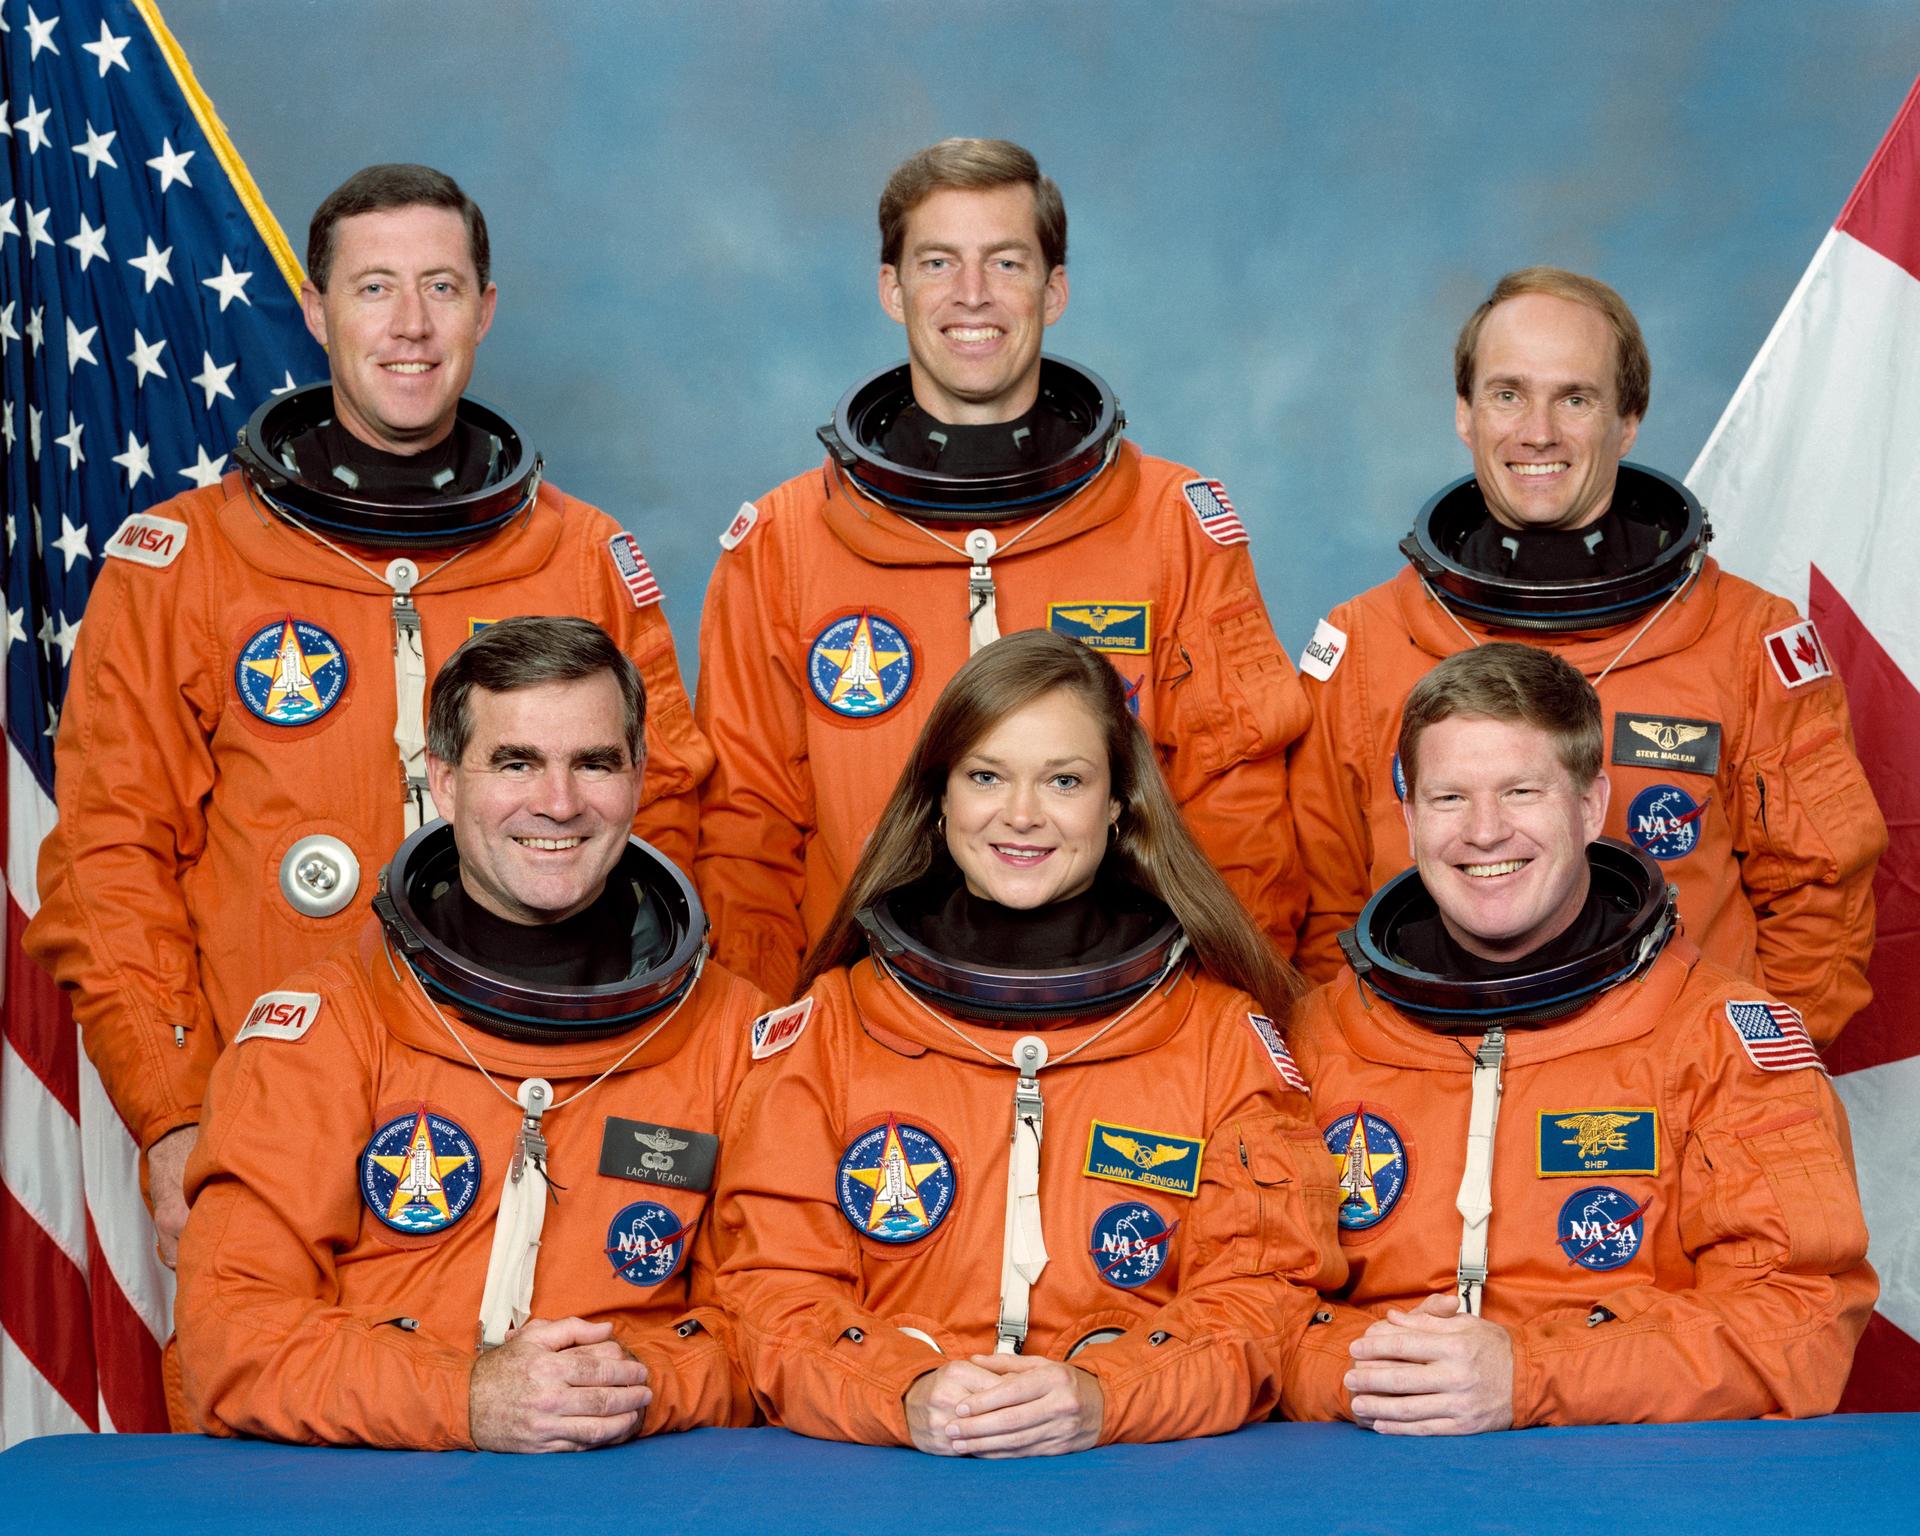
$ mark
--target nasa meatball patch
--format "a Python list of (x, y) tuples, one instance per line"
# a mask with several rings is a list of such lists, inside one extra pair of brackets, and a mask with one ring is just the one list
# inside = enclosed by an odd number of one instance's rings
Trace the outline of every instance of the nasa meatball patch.
[(605, 1252), (615, 1276), (636, 1287), (652, 1287), (669, 1279), (681, 1269), (687, 1251), (690, 1229), (669, 1207), (653, 1201), (637, 1201), (621, 1209), (614, 1217), (607, 1231)]
[(1130, 1201), (1109, 1206), (1095, 1218), (1089, 1240), (1090, 1256), (1100, 1279), (1121, 1289), (1136, 1289), (1151, 1281), (1164, 1267), (1178, 1223), (1169, 1224), (1154, 1208), (1144, 1202)]
[(1700, 838), (1700, 819), (1712, 798), (1710, 794), (1697, 803), (1686, 791), (1676, 786), (1660, 784), (1643, 789), (1632, 799), (1627, 812), (1627, 832), (1634, 845), (1662, 863), (1681, 859), (1695, 848)]
[(480, 1188), (480, 1158), (471, 1137), (458, 1123), (423, 1106), (378, 1127), (360, 1156), (359, 1183), (365, 1205), (386, 1227), (410, 1235), (432, 1234), (453, 1225), (472, 1208)]
[(105, 549), (105, 555), (156, 568), (165, 568), (175, 562), (183, 551), (189, 526), (184, 522), (147, 513), (137, 513), (129, 516), (109, 539)]
[(316, 1020), (322, 1003), (320, 994), (274, 991), (260, 995), (252, 1005), (242, 1026), (233, 1039), (235, 1044), (258, 1038), (287, 1042), (301, 1039)]
[(1624, 1192), (1608, 1186), (1591, 1186), (1577, 1191), (1564, 1202), (1557, 1220), (1556, 1239), (1570, 1264), (1596, 1271), (1614, 1270), (1628, 1263), (1639, 1251), (1644, 1237), (1644, 1213), (1650, 1201), (1638, 1202)]

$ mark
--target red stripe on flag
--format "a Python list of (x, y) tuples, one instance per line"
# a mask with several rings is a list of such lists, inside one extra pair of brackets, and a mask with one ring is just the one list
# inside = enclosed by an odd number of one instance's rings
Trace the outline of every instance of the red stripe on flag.
[(1834, 225), (1914, 276), (1920, 279), (1920, 84), (1917, 80)]
[(0, 1006), (0, 1030), (19, 1057), (37, 1075), (70, 1117), (79, 1120), (78, 1045), (69, 1002), (48, 974), (26, 956), (21, 943), (27, 918), (9, 892), (5, 904), (5, 994)]
[(1859, 756), (1889, 828), (1889, 846), (1875, 873), (1876, 941), (1867, 974), (1875, 997), (1824, 1053), (1830, 1071), (1837, 1074), (1900, 1060), (1920, 1053), (1920, 1028), (1911, 1001), (1920, 990), (1920, 777), (1913, 769), (1920, 760), (1920, 694), (1818, 567), (1810, 568), (1809, 609), (1847, 691)]
[(114, 1428), (123, 1433), (165, 1433), (169, 1428), (162, 1371), (161, 1349), (144, 1321), (128, 1301), (110, 1271), (90, 1214), (87, 1225), (94, 1356), (98, 1363), (98, 1391)]
[(1877, 1312), (1870, 1319), (1856, 1351), (1851, 1374), (1837, 1409), (1841, 1412), (1920, 1412), (1920, 1343)]
[(0, 1286), (0, 1324), (22, 1354), (88, 1426), (98, 1429), (94, 1345), (87, 1323), (89, 1308), (86, 1278), (4, 1186), (0, 1184), (0, 1252), (6, 1255)]

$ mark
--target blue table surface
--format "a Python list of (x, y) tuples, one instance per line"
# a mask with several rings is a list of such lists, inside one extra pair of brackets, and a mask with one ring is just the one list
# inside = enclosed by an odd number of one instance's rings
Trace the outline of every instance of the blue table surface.
[(1063, 1458), (992, 1463), (814, 1441), (776, 1430), (706, 1430), (582, 1454), (523, 1456), (302, 1448), (184, 1436), (60, 1436), (29, 1440), (0, 1455), (0, 1532), (175, 1533), (421, 1532), (452, 1536), (501, 1531), (737, 1532), (836, 1533), (1004, 1532), (1150, 1536), (1319, 1533), (1551, 1533), (1555, 1536), (1782, 1532), (1880, 1536), (1920, 1530), (1920, 1414), (1845, 1416), (1810, 1421), (1531, 1430), (1448, 1440), (1391, 1439), (1343, 1425), (1261, 1424), (1227, 1437), (1149, 1446), (1111, 1447)]

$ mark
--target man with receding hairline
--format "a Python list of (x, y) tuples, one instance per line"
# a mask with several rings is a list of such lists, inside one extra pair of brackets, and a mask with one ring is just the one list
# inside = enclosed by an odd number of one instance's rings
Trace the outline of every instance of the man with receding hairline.
[(1509, 272), (1468, 319), (1455, 346), (1456, 432), (1472, 455), (1473, 475), (1444, 488), (1416, 516), (1401, 574), (1335, 609), (1318, 627), (1299, 661), (1315, 722), (1290, 753), (1292, 801), (1308, 892), (1299, 963), (1316, 980), (1338, 970), (1337, 935), (1351, 925), (1370, 893), (1406, 865), (1399, 832), (1404, 772), (1394, 753), (1400, 699), (1437, 660), (1497, 638), (1551, 648), (1592, 680), (1607, 708), (1606, 762), (1616, 784), (1605, 829), (1650, 854), (1677, 887), (1688, 932), (1711, 960), (1756, 980), (1801, 1011), (1816, 1042), (1829, 1042), (1870, 996), (1864, 974), (1873, 939), (1873, 873), (1887, 834), (1853, 749), (1846, 697), (1815, 628), (1786, 601), (1726, 572), (1707, 556), (1707, 512), (1678, 480), (1626, 461), (1649, 403), (1651, 364), (1633, 312), (1607, 284), (1553, 267)]

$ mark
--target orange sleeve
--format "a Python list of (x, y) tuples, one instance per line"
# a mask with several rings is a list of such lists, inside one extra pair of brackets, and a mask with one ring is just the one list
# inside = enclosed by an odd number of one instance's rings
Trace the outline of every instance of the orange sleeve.
[(816, 1437), (870, 1444), (910, 1444), (902, 1397), (915, 1378), (942, 1365), (942, 1356), (860, 1304), (861, 1264), (858, 1243), (832, 1196), (839, 1157), (844, 1044), (832, 1038), (841, 1027), (834, 1000), (817, 988), (811, 1023), (793, 1047), (757, 1066), (734, 1101), (716, 1205), (720, 1300), (736, 1321), (738, 1349), (751, 1389), (770, 1423)]
[(1364, 807), (1368, 790), (1359, 777), (1372, 746), (1366, 739), (1365, 673), (1358, 652), (1363, 615), (1357, 602), (1333, 610), (1326, 622), (1347, 634), (1347, 653), (1326, 681), (1310, 678), (1301, 683), (1312, 711), (1312, 723), (1289, 752), (1291, 803), (1305, 895), (1295, 963), (1316, 984), (1332, 980), (1345, 964), (1337, 943), (1337, 934), (1353, 925), (1371, 893), (1369, 875), (1373, 853)]
[(1280, 1402), (1291, 1357), (1318, 1304), (1317, 1292), (1344, 1284), (1347, 1264), (1336, 1233), (1338, 1199), (1322, 1142), (1309, 1121), (1306, 1097), (1283, 1089), (1271, 1063), (1241, 1045), (1254, 1039), (1242, 1016), (1210, 1020), (1217, 1055), (1228, 1064), (1220, 1111), (1209, 1128), (1199, 1193), (1184, 1221), (1192, 1226), (1189, 1253), (1193, 1266), (1174, 1301), (1117, 1340), (1085, 1347), (1072, 1362), (1099, 1378), (1105, 1398), (1101, 1443), (1166, 1440), (1227, 1432), (1271, 1412)]
[[(1730, 1051), (1688, 1130), (1679, 1176), (1680, 1236), (1695, 1266), (1696, 1285), (1676, 1292), (1644, 1285), (1593, 1294), (1586, 1304), (1541, 1315), (1514, 1330), (1514, 1425), (1816, 1416), (1834, 1410), (1877, 1294), (1842, 1108), (1825, 1074), (1813, 1068), (1778, 1075), (1751, 1068), (1737, 1050)], [(1717, 1043), (1728, 1034), (1724, 1019), (1699, 1022)]]
[[(1752, 702), (1746, 755), (1735, 770), (1734, 838), (1743, 884), (1755, 912), (1757, 957), (1762, 979), (1774, 994), (1800, 1011), (1816, 1044), (1828, 1044), (1872, 996), (1865, 974), (1874, 939), (1873, 873), (1888, 841), (1887, 830), (1855, 751), (1846, 694), (1837, 677), (1787, 690), (1766, 657), (1757, 628), (1750, 642), (1741, 630)], [(1761, 607), (1762, 627), (1785, 627), (1798, 618), (1790, 604), (1776, 600)]]
[(702, 1427), (744, 1428), (754, 1423), (753, 1403), (736, 1361), (730, 1320), (717, 1306), (695, 1307), (669, 1325), (638, 1328), (615, 1321), (615, 1338), (648, 1368), (648, 1384), (655, 1395), (644, 1415), (640, 1432), (642, 1437)]
[(709, 585), (702, 617), (697, 720), (714, 745), (717, 763), (701, 794), (700, 842), (693, 875), (713, 925), (716, 958), (778, 1000), (792, 996), (806, 941), (800, 910), (805, 881), (805, 851), (816, 824), (800, 662), (806, 650), (788, 630), (791, 604), (785, 576), (781, 498), (777, 494), (762, 503), (758, 523), (736, 548), (723, 552)]
[(576, 502), (573, 515), (585, 515), (594, 547), (587, 553), (594, 616), (640, 671), (646, 698), (645, 744), (648, 757), (633, 831), (683, 870), (691, 868), (697, 840), (699, 788), (713, 770), (713, 750), (694, 720), (662, 599), (637, 606), (608, 550), (608, 540), (620, 536), (620, 528), (608, 515)]
[[(151, 570), (109, 557), (102, 561), (76, 651), (56, 751), (57, 826), (41, 845), (38, 869), (40, 909), (25, 933), (26, 951), (68, 991), (87, 1051), (112, 1099), (143, 1151), (172, 1130), (197, 1122), (218, 1043), (200, 981), (196, 940), (178, 878), (206, 849), (205, 807), (215, 776), (209, 741), (223, 704), (221, 668), (200, 602), (206, 582), (191, 540), (174, 566)], [(168, 505), (163, 514), (194, 516)]]
[(1171, 635), (1163, 639), (1154, 681), (1157, 743), (1169, 784), (1200, 846), (1218, 866), (1229, 885), (1283, 954), (1290, 955), (1306, 898), (1288, 805), (1287, 747), (1309, 726), (1310, 710), (1299, 678), (1274, 633), (1245, 544), (1221, 546), (1205, 535), (1177, 487), (1169, 493), (1178, 504), (1167, 516), (1178, 544), (1169, 559), (1170, 583), (1179, 582), (1179, 607)]
[[(213, 1071), (208, 1119), (187, 1169), (186, 1191), (192, 1210), (181, 1247), (175, 1319), (187, 1399), (195, 1420), (211, 1435), (255, 1435), (300, 1444), (355, 1444), (426, 1449), (469, 1448), (468, 1401), (473, 1355), (409, 1329), (393, 1308), (355, 1309), (339, 1304), (334, 1256), (354, 1245), (360, 1227), (361, 1201), (355, 1180), (312, 1177), (314, 1168), (341, 1170), (354, 1166), (373, 1115), (363, 1040), (372, 1027), (330, 982), (335, 973), (326, 966), (286, 986), (323, 994), (323, 1009), (303, 1039), (250, 1039), (227, 1050)], [(290, 1155), (287, 1125), (301, 1126), (299, 1156)]]

